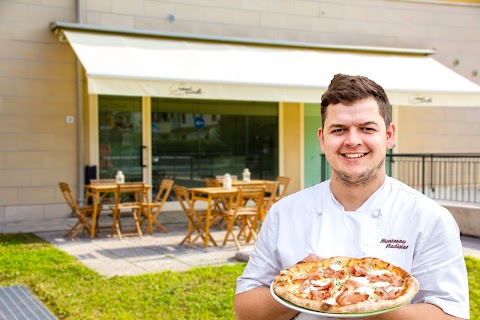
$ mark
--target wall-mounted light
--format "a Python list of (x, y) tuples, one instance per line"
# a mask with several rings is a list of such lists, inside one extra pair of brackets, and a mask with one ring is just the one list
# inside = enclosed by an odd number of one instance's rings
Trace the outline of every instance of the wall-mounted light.
[(168, 20), (171, 24), (172, 23), (175, 21), (175, 15), (173, 14), (169, 14), (168, 16)]

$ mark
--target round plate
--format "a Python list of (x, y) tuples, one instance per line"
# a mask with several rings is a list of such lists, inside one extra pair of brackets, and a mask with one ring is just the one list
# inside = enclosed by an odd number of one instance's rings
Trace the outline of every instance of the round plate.
[(403, 304), (395, 307), (377, 311), (364, 313), (347, 314), (331, 313), (325, 313), (304, 308), (296, 305), (276, 295), (273, 289), (273, 281), (270, 287), (270, 291), (275, 300), (281, 304), (289, 308), (300, 312), (314, 315), (318, 316), (334, 318), (352, 318), (369, 316), (376, 315), (391, 311), (401, 307), (406, 304)]

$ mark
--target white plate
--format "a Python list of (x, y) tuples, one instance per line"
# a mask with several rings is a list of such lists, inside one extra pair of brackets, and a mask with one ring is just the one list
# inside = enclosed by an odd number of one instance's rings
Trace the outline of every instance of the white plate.
[(391, 308), (378, 311), (365, 313), (347, 314), (329, 313), (325, 313), (304, 308), (293, 304), (276, 295), (273, 289), (273, 281), (270, 287), (270, 291), (275, 300), (281, 304), (291, 309), (304, 313), (311, 314), (317, 316), (327, 317), (332, 318), (352, 318), (363, 317), (381, 314), (387, 312), (394, 310), (403, 306), (404, 304)]

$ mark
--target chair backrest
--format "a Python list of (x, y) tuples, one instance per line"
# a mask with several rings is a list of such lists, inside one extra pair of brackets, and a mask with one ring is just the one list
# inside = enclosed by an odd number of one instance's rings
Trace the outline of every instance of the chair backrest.
[(250, 210), (255, 211), (261, 216), (263, 209), (263, 203), (265, 192), (265, 186), (244, 186), (242, 187), (238, 187), (238, 192), (236, 201), (235, 210), (239, 211)]
[(286, 195), (286, 191), (288, 187), (290, 180), (290, 178), (288, 177), (282, 176), (278, 176), (276, 180), (278, 182), (279, 186), (278, 191), (279, 189), (279, 194), (277, 197), (276, 201), (280, 200), (282, 198)]
[(74, 214), (76, 216), (80, 215), (80, 211), (79, 206), (72, 192), (69, 184), (65, 182), (59, 182), (59, 186), (64, 197), (67, 203)]
[(205, 186), (208, 187), (216, 187), (220, 186), (220, 184), (217, 179), (213, 178), (205, 178)]
[(264, 199), (264, 212), (267, 213), (271, 206), (276, 200), (277, 196), (277, 192), (279, 187), (279, 182), (269, 181), (264, 184), (265, 188), (265, 193), (266, 195)]
[[(143, 203), (144, 204), (149, 205), (149, 200), (148, 193), (145, 191), (147, 190), (144, 183), (138, 182), (133, 182), (127, 183), (118, 184), (115, 193), (115, 206), (117, 209), (122, 206), (126, 202), (130, 204), (136, 204), (141, 207)], [(127, 198), (127, 201), (123, 201), (123, 198)]]
[(164, 204), (168, 198), (171, 192), (172, 188), (174, 184), (174, 180), (168, 179), (162, 179), (159, 190), (153, 202), (158, 203)]
[(193, 205), (190, 198), (187, 188), (184, 186), (176, 186), (178, 185), (174, 186), (174, 192), (176, 197), (184, 212), (188, 217), (192, 217), (192, 211)]

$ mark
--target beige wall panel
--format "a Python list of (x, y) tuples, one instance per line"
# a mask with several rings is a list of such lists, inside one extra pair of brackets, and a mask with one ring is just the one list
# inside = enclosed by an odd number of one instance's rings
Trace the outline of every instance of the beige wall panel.
[(210, 9), (205, 11), (205, 20), (214, 23), (222, 23), (227, 24), (233, 20), (233, 13), (232, 9), (226, 8), (212, 8)]
[(153, 17), (144, 17), (136, 16), (134, 19), (134, 27), (139, 29), (152, 30), (165, 30), (168, 22), (167, 22), (165, 17), (165, 19), (160, 19)]
[(288, 188), (288, 193), (292, 193), (301, 189), (301, 176), (304, 172), (301, 172), (301, 148), (301, 134), (300, 103), (283, 103), (280, 109), (283, 114), (281, 116), (283, 119), (283, 125), (281, 129), (283, 134), (283, 154), (281, 155), (283, 166), (283, 170), (280, 174), (291, 178), (290, 184)]
[(243, 26), (259, 26), (261, 21), (261, 17), (260, 13), (252, 11), (246, 10), (237, 10), (233, 12), (233, 16), (232, 19), (234, 23), (240, 27)]
[(112, 1), (108, 1), (88, 0), (83, 0), (84, 5), (87, 12), (112, 12)]
[[(0, 143), (0, 152), (3, 151), (15, 150), (17, 146), (17, 136), (16, 134), (4, 133), (0, 131), (1, 136)], [(2, 161), (4, 166), (4, 157), (2, 153), (1, 152), (2, 156), (0, 159), (0, 168), (2, 168)]]
[(43, 152), (39, 151), (34, 151), (30, 152), (10, 152), (6, 154), (5, 159), (5, 164), (7, 168), (18, 169), (26, 169), (41, 168), (43, 165)]
[(100, 20), (101, 24), (105, 26), (127, 28), (133, 28), (134, 24), (134, 18), (133, 16), (129, 16), (117, 14), (101, 14), (100, 16)]
[[(146, 0), (144, 5), (145, 7), (145, 16), (148, 17), (155, 17), (156, 20), (166, 20), (169, 14), (175, 14), (175, 9), (176, 5), (172, 3), (161, 2), (157, 1), (150, 1)], [(95, 2), (99, 2), (97, 1), (95, 0)]]
[[(10, 169), (6, 170), (0, 170), (0, 176), (1, 178), (0, 183), (0, 187), (12, 187), (14, 188), (26, 186), (31, 186), (32, 182), (31, 174), (31, 170), (15, 169)], [(15, 199), (16, 202), (16, 196)]]
[(478, 123), (480, 119), (480, 108), (420, 108), (398, 107), (398, 119), (394, 120), (397, 125), (399, 133), (397, 137), (398, 145), (396, 152), (403, 153), (469, 153), (480, 151), (480, 139), (472, 139), (472, 136), (480, 137), (480, 127)]
[(19, 205), (19, 197), (16, 189), (9, 187), (0, 187), (0, 205), (2, 206), (15, 205)]
[[(51, 204), (53, 205), (45, 204), (47, 205), (43, 205), (42, 212), (43, 210), (43, 218), (51, 219), (58, 218), (70, 218), (73, 216), (69, 207), (65, 204)], [(58, 193), (60, 194), (60, 190)]]
[(112, 13), (123, 15), (144, 15), (145, 11), (145, 7), (144, 5), (145, 1), (141, 0), (132, 1), (130, 0), (112, 0), (111, 3)]
[(15, 93), (15, 82), (11, 79), (6, 76), (0, 78), (0, 95), (11, 95), (14, 91)]
[(55, 193), (59, 192), (58, 189), (58, 184), (56, 187), (52, 185), (53, 186), (35, 187), (25, 187), (18, 190), (21, 192), (22, 203), (26, 205), (49, 204), (53, 203), (55, 198), (56, 198)]
[[(35, 169), (31, 170), (31, 185), (39, 187), (48, 186), (53, 186), (57, 185), (57, 188), (59, 182), (63, 181), (68, 182), (72, 181), (72, 179), (68, 179), (69, 176), (72, 176), (71, 170), (68, 168), (43, 168), (41, 169)], [(55, 197), (48, 199), (48, 203), (54, 202)]]
[(12, 221), (33, 220), (39, 220), (45, 218), (43, 212), (43, 205), (22, 205), (24, 206), (8, 207), (6, 208), (5, 221)]

